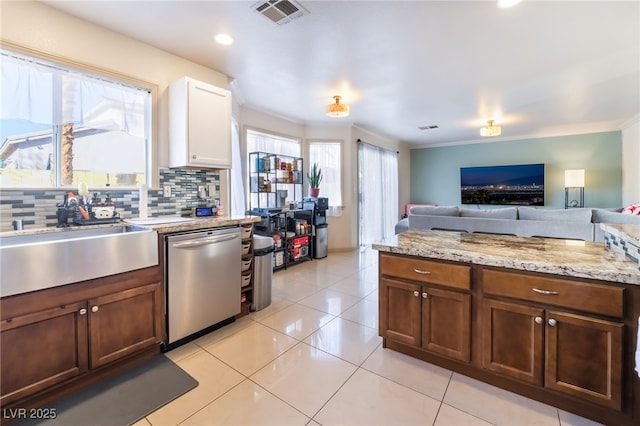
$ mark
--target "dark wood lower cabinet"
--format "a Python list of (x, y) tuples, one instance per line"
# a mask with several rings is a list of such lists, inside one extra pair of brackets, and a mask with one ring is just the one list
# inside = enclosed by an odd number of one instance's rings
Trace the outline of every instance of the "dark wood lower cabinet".
[(16, 405), (22, 408), (29, 406), (32, 398), (50, 398), (46, 391), (54, 389), (53, 393), (59, 393), (65, 386), (70, 388), (83, 381), (89, 381), (95, 371), (104, 376), (104, 370), (118, 365), (120, 361), (128, 363), (139, 354), (148, 357), (149, 350), (160, 352), (160, 344), (164, 338), (164, 323), (162, 277), (160, 266), (94, 280), (0, 299), (0, 327), (1, 392), (0, 403), (4, 409)]
[(159, 283), (156, 283), (100, 297), (89, 301), (90, 311), (90, 363), (92, 368), (104, 365), (123, 357), (157, 344), (162, 340), (162, 313), (158, 311), (162, 305), (162, 294)]
[(423, 285), (407, 283), (395, 280), (381, 279), (385, 283), (381, 286), (384, 290), (382, 297), (385, 301), (382, 305), (380, 327), (380, 335), (408, 344), (421, 347), (446, 356), (463, 361), (470, 361), (471, 323), (470, 319), (471, 305), (471, 299), (470, 295), (452, 291), (439, 289)]
[[(640, 380), (634, 370), (637, 326), (640, 313), (640, 286), (627, 285), (474, 265), (453, 264), (451, 286), (447, 289), (446, 276), (451, 263), (380, 252), (379, 303), (379, 330), (384, 346), (608, 425), (640, 425)], [(468, 287), (464, 277), (453, 274), (467, 267)], [(432, 271), (437, 279), (430, 283)]]
[(552, 389), (618, 410), (622, 410), (622, 382), (623, 324), (549, 309), (546, 314), (546, 351), (545, 386)]
[(544, 309), (488, 299), (484, 299), (482, 312), (483, 316), (482, 355), (482, 367), (486, 369), (537, 385), (542, 385), (544, 374), (543, 367), (544, 355), (543, 351), (544, 337), (544, 325), (536, 324), (536, 317), (541, 322), (544, 315)]
[(54, 308), (1, 321), (0, 348), (1, 370), (1, 405), (19, 399), (75, 377), (88, 370), (88, 348), (86, 303), (81, 302)]
[(552, 389), (618, 410), (622, 409), (622, 336), (623, 324), (559, 311), (488, 299), (483, 300), (483, 334), (482, 343), (483, 351), (482, 364), (484, 368), (524, 381)]

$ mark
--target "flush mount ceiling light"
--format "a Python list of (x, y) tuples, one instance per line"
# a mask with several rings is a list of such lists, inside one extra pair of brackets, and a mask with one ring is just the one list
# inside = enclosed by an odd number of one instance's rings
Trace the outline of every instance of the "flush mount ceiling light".
[(520, 0), (498, 0), (497, 3), (497, 7), (502, 8), (508, 8), (514, 6), (522, 1)]
[(348, 117), (350, 110), (348, 105), (340, 103), (341, 96), (336, 95), (332, 97), (335, 99), (335, 103), (329, 104), (326, 110), (326, 115), (333, 118), (339, 118)]
[(501, 133), (501, 127), (499, 126), (493, 126), (494, 120), (488, 120), (487, 123), (487, 127), (483, 127), (480, 131), (480, 135), (484, 137), (499, 136)]

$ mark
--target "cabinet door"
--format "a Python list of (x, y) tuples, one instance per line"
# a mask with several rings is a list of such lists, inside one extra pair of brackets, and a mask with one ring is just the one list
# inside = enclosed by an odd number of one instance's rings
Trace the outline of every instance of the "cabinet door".
[(484, 299), (483, 304), (482, 328), (483, 332), (482, 339), (482, 362), (483, 368), (541, 386), (543, 382), (543, 362), (544, 310), (539, 308), (531, 307), (513, 303), (502, 302), (490, 299)]
[(432, 288), (423, 287), (421, 295), (423, 300), (422, 313), (422, 347), (432, 352), (440, 354), (466, 362), (470, 362), (471, 322), (471, 295)]
[(223, 168), (231, 168), (231, 100), (229, 91), (193, 80), (188, 80), (188, 158), (190, 164)]
[(547, 311), (546, 343), (546, 387), (555, 389), (620, 411), (622, 403), (622, 348), (623, 328), (622, 324), (556, 311)]
[(0, 355), (2, 360), (1, 367), (1, 404), (5, 405), (10, 402), (44, 389), (85, 372), (88, 368), (88, 353), (86, 304), (82, 302), (72, 304), (1, 321), (1, 342)]
[(393, 280), (380, 278), (379, 329), (379, 334), (383, 337), (419, 347), (421, 343), (421, 288), (419, 285), (409, 284)]
[(90, 363), (92, 368), (103, 365), (151, 346), (158, 344), (162, 339), (162, 295), (160, 283), (155, 283), (89, 300)]

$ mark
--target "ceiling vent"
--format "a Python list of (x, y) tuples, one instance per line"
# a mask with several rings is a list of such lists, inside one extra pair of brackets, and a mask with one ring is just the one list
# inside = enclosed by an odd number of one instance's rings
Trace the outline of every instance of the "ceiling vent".
[(266, 17), (271, 21), (279, 25), (283, 25), (295, 19), (310, 13), (299, 4), (291, 0), (269, 0), (256, 3), (252, 7), (255, 11)]

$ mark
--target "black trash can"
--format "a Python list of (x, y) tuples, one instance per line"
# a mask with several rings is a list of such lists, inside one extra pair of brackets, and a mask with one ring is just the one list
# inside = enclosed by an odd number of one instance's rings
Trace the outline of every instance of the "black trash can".
[(253, 296), (253, 310), (257, 311), (263, 309), (271, 304), (272, 283), (273, 271), (273, 262), (274, 242), (272, 237), (254, 235), (253, 239), (254, 269)]

